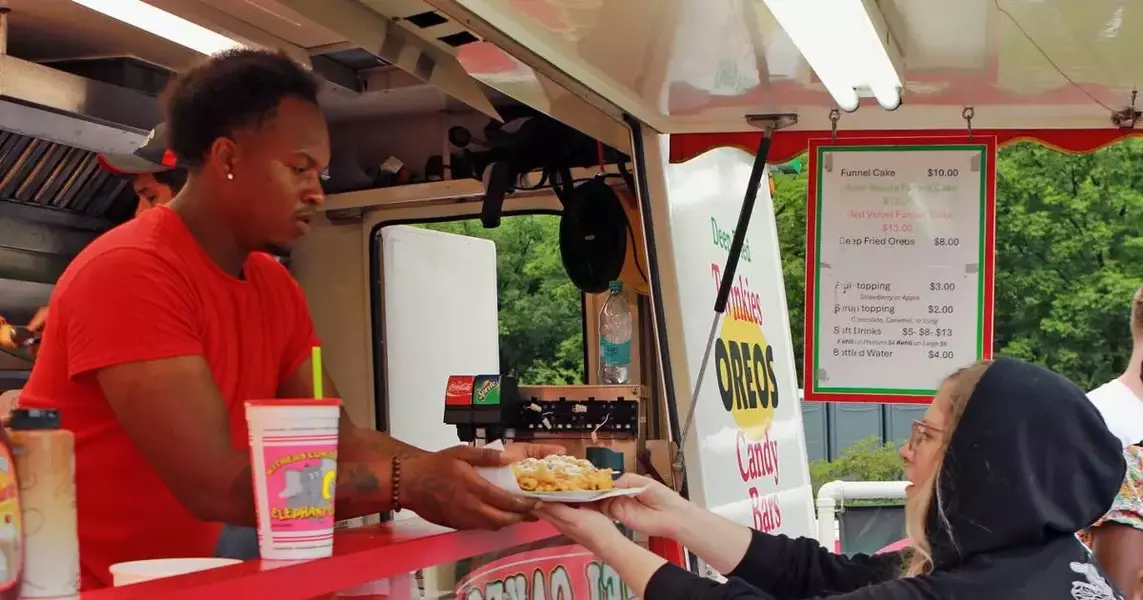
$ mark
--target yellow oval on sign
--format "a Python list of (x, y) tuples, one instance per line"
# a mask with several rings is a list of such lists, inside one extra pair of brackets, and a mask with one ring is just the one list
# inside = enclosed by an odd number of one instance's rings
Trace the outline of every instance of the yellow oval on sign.
[(767, 342), (761, 326), (752, 321), (735, 319), (729, 311), (724, 319), (714, 351), (718, 387), (724, 408), (730, 413), (738, 428), (751, 440), (758, 440), (764, 437), (772, 424), (779, 397), (774, 368), (774, 350)]

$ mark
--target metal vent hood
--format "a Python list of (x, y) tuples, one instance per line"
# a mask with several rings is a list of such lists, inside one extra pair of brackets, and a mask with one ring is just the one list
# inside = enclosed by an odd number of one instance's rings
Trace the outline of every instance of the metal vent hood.
[[(161, 118), (156, 98), (130, 89), (100, 82), (7, 55), (8, 14), (0, 10), (0, 288), (10, 292), (16, 280), (24, 285), (51, 285), (77, 252), (101, 232), (129, 214), (135, 205), (128, 182), (103, 172), (97, 165), (96, 152), (132, 152)], [(34, 310), (0, 294), (6, 312)]]
[(131, 152), (140, 144), (148, 131), (162, 119), (156, 98), (133, 90), (85, 78), (7, 55), (8, 14), (0, 11), (0, 129), (35, 138), (94, 152)]

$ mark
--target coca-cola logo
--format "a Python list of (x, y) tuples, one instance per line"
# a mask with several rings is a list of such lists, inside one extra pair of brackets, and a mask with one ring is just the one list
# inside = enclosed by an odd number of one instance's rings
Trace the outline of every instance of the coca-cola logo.
[(463, 380), (450, 380), (447, 386), (446, 394), (450, 396), (463, 395), (471, 395), (473, 384), (472, 380)]

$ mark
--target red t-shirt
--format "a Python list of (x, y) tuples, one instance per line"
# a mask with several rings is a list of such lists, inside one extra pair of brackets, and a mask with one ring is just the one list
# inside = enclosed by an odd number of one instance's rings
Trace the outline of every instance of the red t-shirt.
[(122, 429), (93, 375), (97, 370), (119, 364), (199, 354), (206, 359), (230, 415), (234, 447), (248, 447), (244, 400), (274, 398), (281, 383), (303, 363), (318, 342), (302, 291), (284, 267), (267, 254), (254, 253), (245, 261), (242, 280), (225, 273), (209, 258), (174, 211), (161, 206), (101, 236), (80, 253), (59, 279), (51, 300), (51, 312), (35, 367), (19, 401), (21, 406), (59, 408), (63, 426), (75, 433), (77, 502), (83, 590), (111, 585), (108, 567), (117, 562), (152, 558), (212, 556), (222, 524), (201, 522), (183, 507)]

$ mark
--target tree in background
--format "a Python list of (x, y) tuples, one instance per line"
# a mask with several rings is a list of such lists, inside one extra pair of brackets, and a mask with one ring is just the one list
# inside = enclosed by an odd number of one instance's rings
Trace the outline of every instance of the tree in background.
[(802, 366), (804, 350), (803, 337), (805, 288), (807, 175), (804, 170), (796, 175), (775, 175), (775, 191), (773, 199), (790, 323), (795, 361), (799, 385), (803, 374)]
[(823, 484), (836, 480), (859, 481), (895, 481), (903, 478), (903, 467), (896, 447), (893, 443), (883, 444), (877, 436), (871, 436), (860, 441), (845, 449), (832, 461), (817, 460), (809, 464), (812, 489), (815, 495)]
[(1129, 320), (1131, 297), (1143, 280), (1143, 174), (1136, 167), (1143, 162), (1143, 143), (1132, 139), (1089, 155), (1068, 155), (1026, 142), (1003, 150), (998, 165), (996, 313), (996, 353), (1036, 362), (1064, 374), (1085, 389), (1091, 389), (1123, 372), (1131, 351)]
[(583, 383), (584, 363), (582, 312), (582, 296), (563, 270), (559, 248), (559, 217), (551, 215), (506, 216), (498, 228), (486, 229), (475, 219), (423, 225), (427, 229), (492, 240), (496, 244), (501, 373), (515, 376), (523, 383), (534, 385), (573, 384)]

